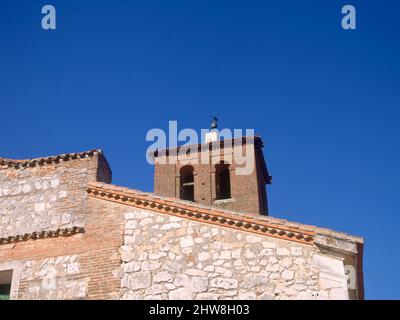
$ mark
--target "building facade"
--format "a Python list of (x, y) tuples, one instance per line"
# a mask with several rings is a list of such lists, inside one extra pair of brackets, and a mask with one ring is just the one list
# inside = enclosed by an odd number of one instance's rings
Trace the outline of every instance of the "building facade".
[[(363, 252), (363, 239), (327, 229), (286, 221), (268, 216), (265, 186), (271, 181), (262, 156), (262, 140), (257, 136), (249, 148), (255, 170), (253, 174), (237, 178), (233, 170), (238, 164), (226, 157), (205, 165), (161, 163), (162, 158), (171, 156), (171, 150), (156, 153), (155, 180), (155, 193), (149, 193), (111, 185), (112, 175), (107, 161), (100, 150), (27, 160), (13, 160), (0, 158), (0, 297), (15, 299), (289, 299), (364, 299), (362, 262)], [(226, 144), (218, 150), (229, 153), (229, 149), (242, 148), (245, 142), (230, 146)], [(184, 152), (190, 159), (192, 153)]]

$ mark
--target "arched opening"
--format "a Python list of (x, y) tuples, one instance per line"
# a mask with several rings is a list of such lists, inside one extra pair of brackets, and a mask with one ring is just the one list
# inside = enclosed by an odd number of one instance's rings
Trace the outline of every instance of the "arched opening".
[(216, 171), (215, 175), (216, 179), (215, 178), (216, 184), (216, 199), (219, 200), (226, 199), (230, 199), (231, 197), (231, 192), (230, 171), (230, 165), (223, 162), (220, 162), (222, 163), (216, 165)]
[(193, 167), (188, 165), (189, 166), (185, 166), (180, 169), (180, 198), (184, 200), (193, 201), (194, 201), (194, 169)]

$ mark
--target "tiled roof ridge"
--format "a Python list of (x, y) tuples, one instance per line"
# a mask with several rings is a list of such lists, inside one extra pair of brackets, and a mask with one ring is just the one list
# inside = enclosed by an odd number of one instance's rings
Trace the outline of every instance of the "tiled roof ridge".
[(67, 153), (54, 156), (41, 157), (23, 160), (9, 159), (0, 157), (0, 167), (6, 167), (18, 169), (20, 168), (31, 167), (38, 165), (48, 164), (61, 161), (67, 161), (71, 159), (76, 159), (90, 157), (94, 156), (96, 154), (103, 154), (103, 151), (100, 149), (92, 149), (92, 150), (75, 153)]
[(364, 243), (363, 238), (332, 230), (304, 224), (291, 222), (283, 219), (274, 218), (269, 216), (258, 216), (230, 211), (211, 206), (207, 206), (174, 198), (162, 197), (155, 194), (99, 182), (90, 182), (87, 188), (88, 195), (98, 198), (127, 205), (141, 208), (166, 214), (188, 218), (194, 220), (233, 228), (255, 233), (310, 245), (314, 244), (316, 235), (320, 235), (324, 237), (333, 238), (353, 243)]

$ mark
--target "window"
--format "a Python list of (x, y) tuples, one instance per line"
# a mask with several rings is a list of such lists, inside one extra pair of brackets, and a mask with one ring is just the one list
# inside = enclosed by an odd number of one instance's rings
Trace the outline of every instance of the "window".
[(231, 197), (231, 192), (230, 171), (230, 165), (225, 163), (222, 161), (221, 163), (216, 165), (216, 171), (215, 175), (216, 179), (215, 178), (216, 184), (216, 199), (219, 200), (226, 199), (230, 199)]
[(10, 298), (11, 287), (12, 277), (12, 270), (8, 270), (4, 271), (0, 271), (0, 300), (9, 300)]
[(181, 168), (180, 173), (180, 198), (184, 200), (193, 201), (194, 201), (194, 168), (191, 166), (185, 166)]

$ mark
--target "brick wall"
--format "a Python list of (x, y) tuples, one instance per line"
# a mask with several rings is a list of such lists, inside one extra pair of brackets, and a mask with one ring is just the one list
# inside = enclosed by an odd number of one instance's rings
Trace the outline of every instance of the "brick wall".
[[(194, 150), (188, 155), (181, 156), (160, 154), (156, 159), (155, 164), (155, 169), (154, 192), (159, 195), (179, 198), (179, 179), (180, 169), (184, 166), (189, 164), (194, 168), (195, 196), (195, 202), (202, 204), (219, 206), (231, 210), (256, 214), (268, 214), (268, 210), (265, 186), (267, 182), (264, 176), (265, 164), (262, 160), (262, 150), (259, 144), (250, 143), (246, 145), (236, 145), (233, 147), (226, 146), (223, 148), (210, 152)], [(221, 160), (225, 160), (230, 164), (231, 194), (231, 200), (227, 201), (219, 201), (215, 202), (216, 198), (215, 171), (215, 165)], [(234, 155), (235, 150), (240, 153), (247, 156), (254, 169), (249, 174), (243, 175), (238, 175), (236, 169), (244, 166), (236, 163)], [(205, 164), (199, 160), (205, 156), (209, 162)]]

